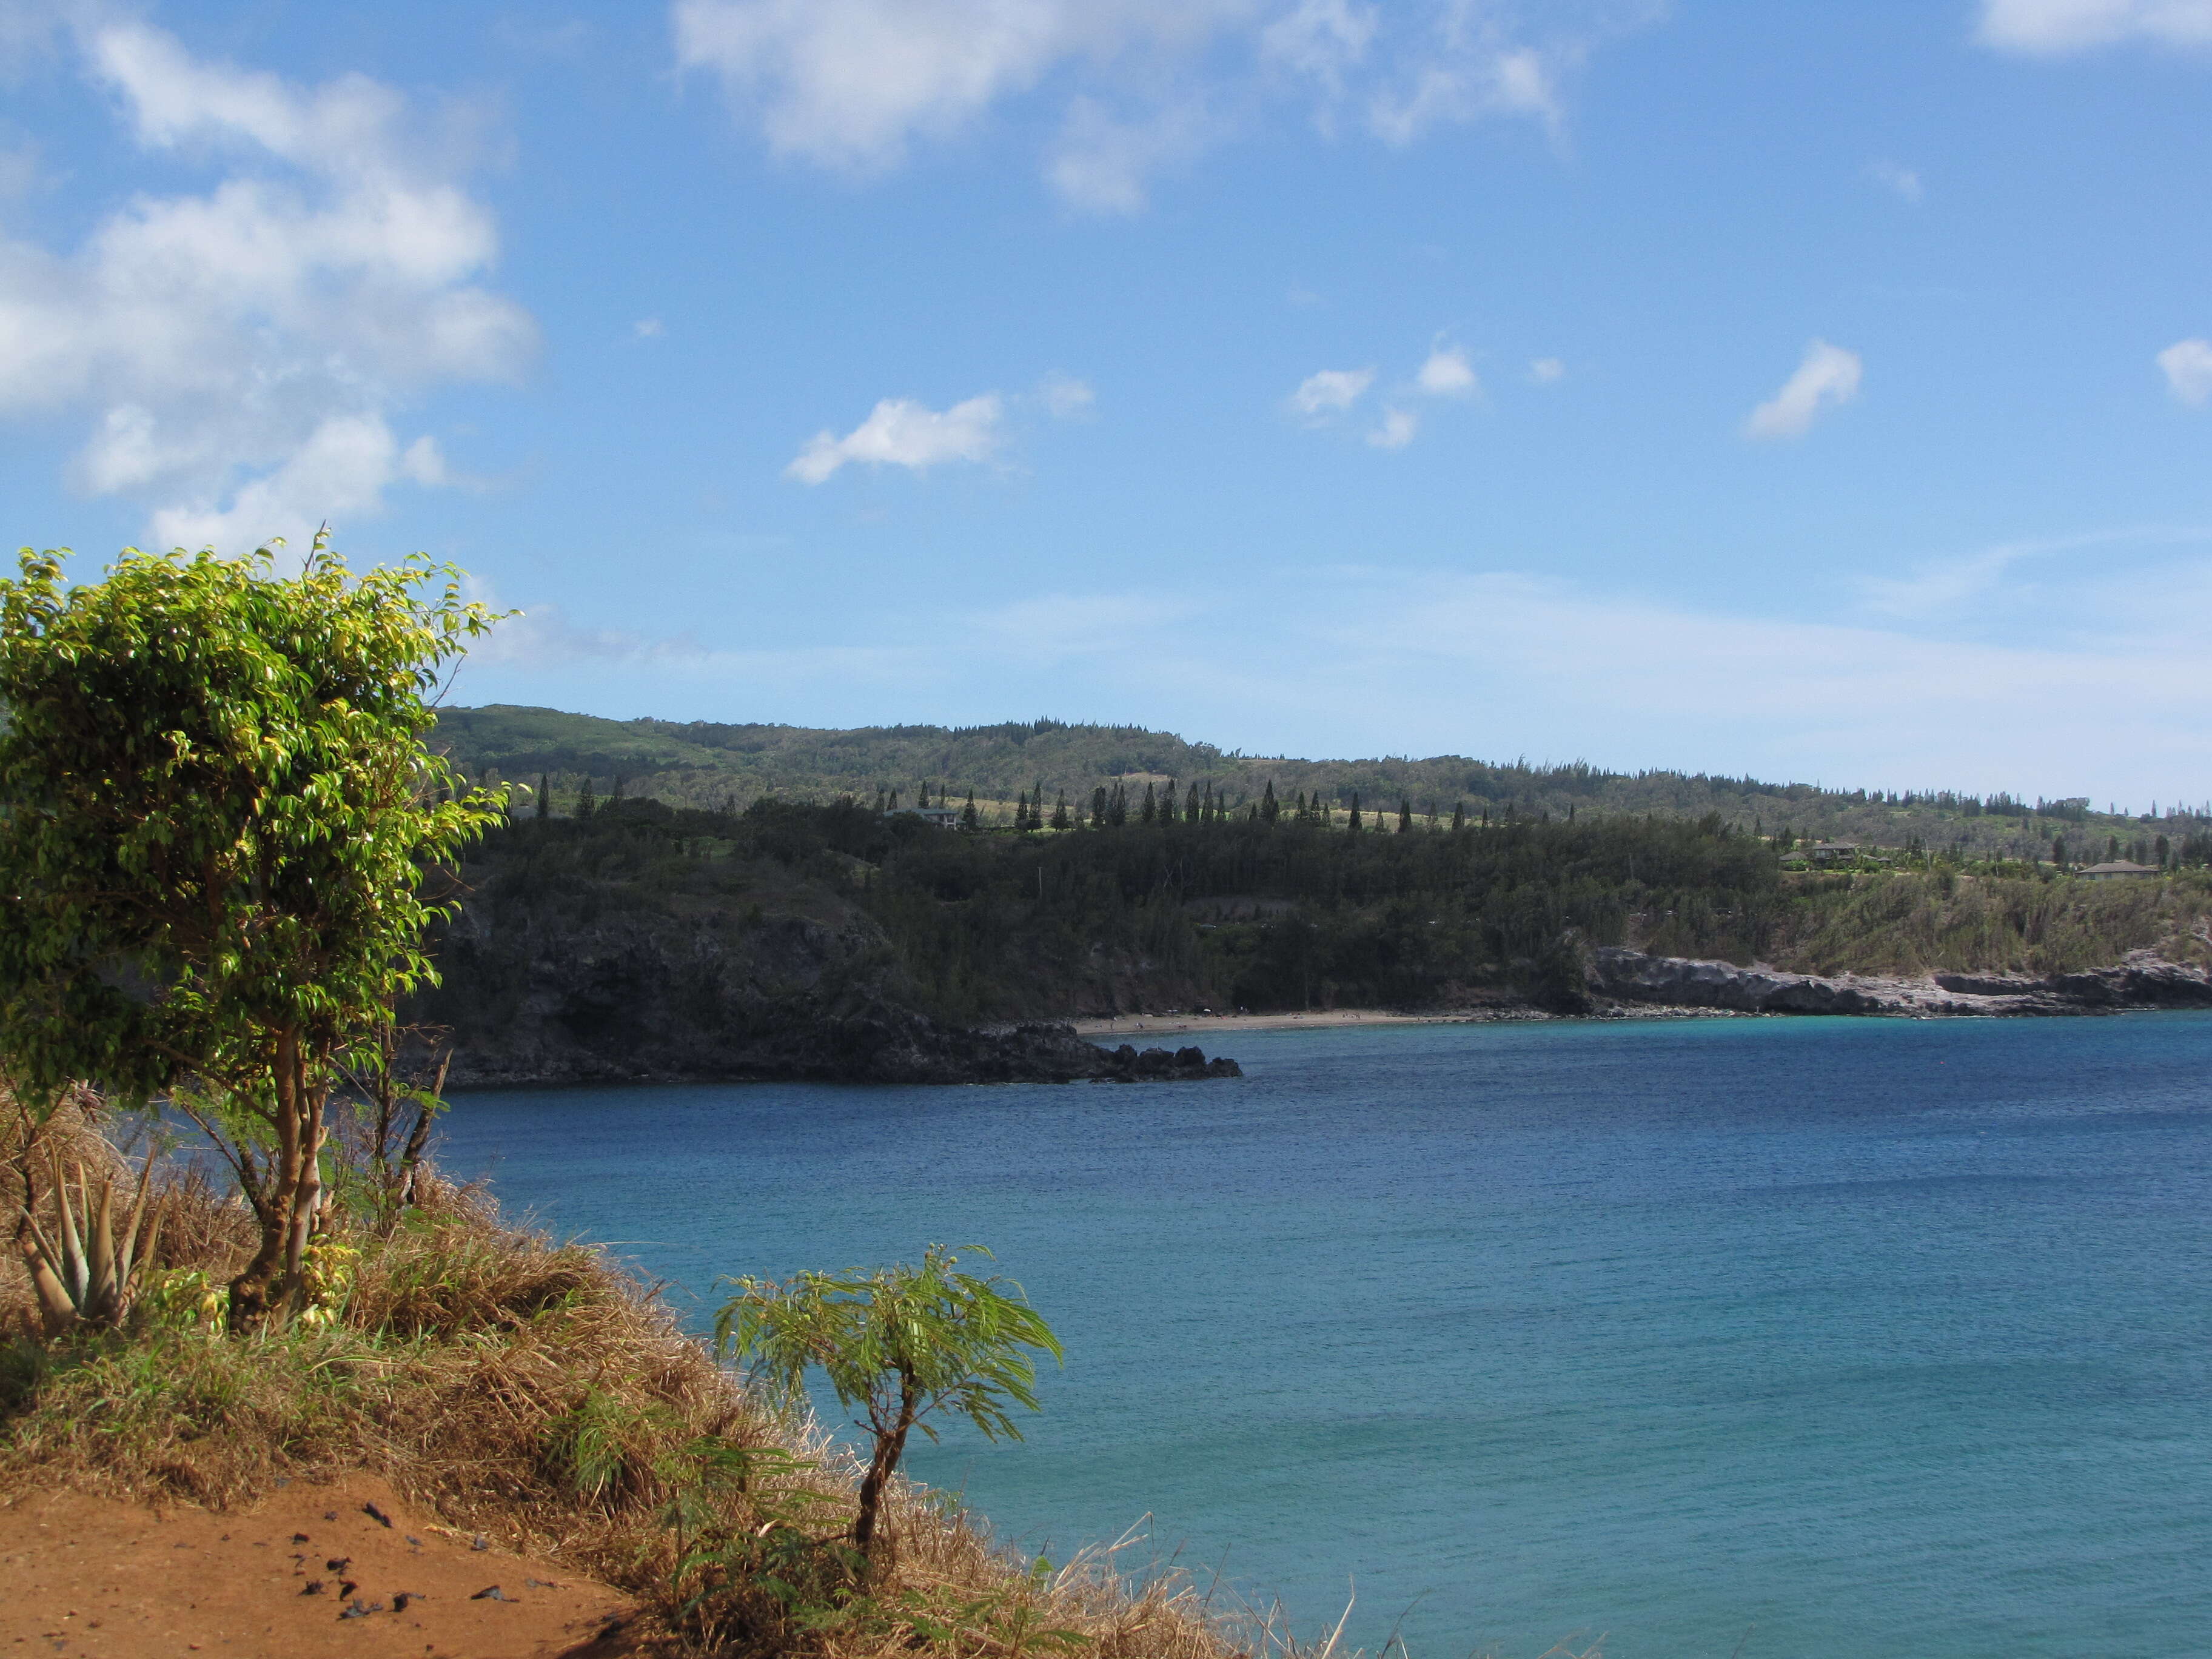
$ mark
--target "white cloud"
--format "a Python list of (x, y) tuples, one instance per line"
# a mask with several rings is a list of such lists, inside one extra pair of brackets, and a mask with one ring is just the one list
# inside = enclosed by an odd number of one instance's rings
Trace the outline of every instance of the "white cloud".
[(392, 483), (438, 482), (444, 468), (406, 465), (389, 419), (412, 398), (441, 383), (510, 378), (534, 349), (535, 327), (521, 307), (478, 285), (497, 252), (492, 219), (459, 185), (458, 163), (420, 137), (425, 125), (394, 91), (357, 75), (306, 90), (273, 76), (196, 59), (165, 33), (134, 23), (91, 28), (76, 40), (88, 73), (117, 99), (143, 148), (237, 164), (204, 195), (139, 196), (101, 220), (74, 252), (0, 239), (0, 417), (57, 410), (88, 411), (93, 431), (71, 470), (82, 488), (143, 499), (157, 535), (217, 536), (228, 551), (277, 532), (298, 541), (327, 514), (374, 513)]
[(1294, 5), (1261, 27), (1260, 41), (1263, 63), (1321, 86), (1332, 100), (1341, 95), (1346, 78), (1366, 57), (1380, 27), (1381, 14), (1379, 6), (1354, 6), (1346, 0), (1297, 0)]
[(1413, 412), (1395, 408), (1385, 409), (1382, 423), (1367, 435), (1366, 441), (1372, 447), (1394, 450), (1403, 447), (1411, 443), (1419, 432), (1419, 416)]
[(1257, 121), (1284, 101), (1304, 105), (1323, 130), (1333, 130), (1340, 107), (1360, 109), (1369, 129), (1391, 143), (1408, 143), (1434, 125), (1494, 117), (1560, 120), (1563, 82), (1601, 39), (1656, 16), (1660, 0), (1587, 0), (1567, 21), (1524, 24), (1486, 0), (1415, 0), (1391, 8), (1346, 0), (672, 0), (671, 16), (678, 67), (716, 77), (741, 121), (757, 129), (775, 153), (848, 173), (872, 173), (902, 164), (917, 143), (943, 142), (976, 128), (997, 106), (1031, 98), (1062, 112), (1061, 132), (1043, 167), (1048, 181), (1072, 204), (1090, 212), (1128, 213), (1142, 206), (1150, 175)]
[(1212, 135), (1214, 126), (1200, 105), (1192, 102), (1147, 112), (1134, 120), (1115, 116), (1097, 100), (1081, 96), (1072, 101), (1061, 133), (1046, 165), (1045, 176), (1068, 205), (1099, 215), (1132, 215), (1146, 205), (1148, 178), (1166, 165), (1198, 154)]
[(1754, 440), (1802, 436), (1824, 408), (1851, 400), (1858, 392), (1862, 374), (1861, 359), (1854, 353), (1816, 339), (1810, 343), (1801, 364), (1772, 399), (1758, 405), (1746, 422), (1745, 434)]
[(1417, 382), (1420, 390), (1430, 396), (1458, 398), (1470, 396), (1480, 390), (1478, 379), (1462, 349), (1439, 347), (1432, 351), (1418, 373)]
[(877, 404), (866, 421), (841, 440), (826, 428), (812, 438), (785, 470), (785, 476), (812, 486), (824, 483), (848, 462), (897, 465), (918, 471), (950, 461), (979, 462), (988, 459), (1000, 446), (1002, 400), (997, 393), (986, 393), (963, 401), (939, 412), (908, 399), (884, 399)]
[(1291, 410), (1310, 419), (1322, 419), (1345, 411), (1360, 398), (1375, 380), (1376, 371), (1371, 368), (1346, 370), (1323, 370), (1307, 377), (1292, 394), (1289, 401)]
[(1057, 374), (1046, 376), (1039, 389), (1048, 413), (1056, 419), (1073, 419), (1086, 414), (1095, 406), (1096, 398), (1093, 388), (1086, 381)]
[[(2123, 550), (2203, 546), (2212, 542), (2212, 533), (2203, 529), (2153, 526), (2127, 527), (2064, 537), (2019, 541), (1990, 547), (1966, 556), (1929, 561), (1905, 577), (1868, 576), (1857, 583), (1869, 611), (1913, 621), (1965, 613), (1969, 607), (1984, 623), (1996, 617), (1998, 609), (1989, 601), (2017, 567), (2053, 556), (2098, 550), (2108, 555), (2099, 565), (2108, 568), (2112, 556)], [(2031, 588), (2013, 597), (2033, 599), (2039, 595)]]
[(1555, 81), (1557, 65), (1534, 49), (1522, 48), (1489, 54), (1472, 64), (1434, 64), (1423, 66), (1405, 86), (1378, 94), (1370, 109), (1370, 122), (1376, 134), (1395, 145), (1411, 144), (1429, 127), (1445, 122), (1462, 122), (1486, 114), (1530, 116), (1555, 126), (1563, 114)]
[(633, 337), (641, 340), (662, 337), (665, 333), (665, 326), (659, 318), (647, 318), (635, 321), (633, 325)]
[(2212, 341), (2193, 337), (2178, 342), (2157, 354), (2155, 360), (2174, 398), (2191, 406), (2202, 407), (2212, 395)]
[(1546, 357), (1532, 360), (1528, 371), (1530, 381), (1539, 386), (1553, 384), (1563, 378), (1566, 371), (1564, 361), (1556, 357)]
[(1916, 205), (1923, 201), (1924, 194), (1923, 184), (1917, 170), (1894, 162), (1886, 161), (1871, 163), (1866, 170), (1869, 179), (1895, 193), (1902, 200)]
[(2212, 0), (1984, 0), (1978, 34), (1983, 43), (2003, 51), (2037, 55), (2057, 55), (2130, 40), (2179, 47), (2212, 47)]

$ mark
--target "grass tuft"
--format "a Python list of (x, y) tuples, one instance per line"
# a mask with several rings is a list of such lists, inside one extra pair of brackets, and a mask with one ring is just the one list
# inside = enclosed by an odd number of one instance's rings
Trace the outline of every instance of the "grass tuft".
[[(190, 1169), (167, 1171), (161, 1271), (122, 1330), (41, 1339), (22, 1273), (0, 1273), (0, 1492), (65, 1485), (136, 1500), (233, 1508), (271, 1490), (278, 1480), (371, 1472), (453, 1526), (563, 1561), (637, 1597), (669, 1651), (842, 1659), (1014, 1659), (1080, 1652), (1115, 1659), (1226, 1659), (1267, 1646), (1294, 1656), (1299, 1648), (1221, 1617), (1176, 1575), (1124, 1575), (1112, 1550), (1087, 1552), (1058, 1569), (1017, 1561), (939, 1496), (902, 1484), (891, 1500), (902, 1554), (891, 1581), (860, 1592), (847, 1560), (857, 1469), (815, 1423), (773, 1411), (683, 1331), (664, 1304), (594, 1250), (503, 1225), (485, 1194), (436, 1183), (389, 1238), (342, 1224), (336, 1242), (352, 1255), (346, 1295), (328, 1322), (239, 1337), (207, 1318), (212, 1295), (250, 1253), (253, 1236), (242, 1211)], [(96, 1139), (99, 1124), (88, 1109), (65, 1132)]]

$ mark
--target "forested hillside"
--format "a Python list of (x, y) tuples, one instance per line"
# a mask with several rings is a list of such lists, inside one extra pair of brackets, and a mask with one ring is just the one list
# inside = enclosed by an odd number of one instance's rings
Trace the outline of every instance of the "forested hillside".
[(1062, 799), (1079, 812), (1099, 788), (1121, 784), (1133, 810), (1146, 789), (1200, 787), (1240, 811), (1258, 801), (1270, 784), (1279, 799), (1319, 799), (1342, 823), (1353, 805), (1449, 818), (1458, 806), (1477, 823), (1648, 813), (1693, 819), (1717, 811), (1724, 823), (1753, 834), (1930, 849), (1972, 857), (2047, 858), (2056, 841), (2071, 860), (2091, 862), (2111, 854), (2156, 863), (2160, 836), (2173, 856), (2192, 836), (2212, 854), (2212, 815), (2162, 802), (2156, 816), (2122, 817), (2092, 811), (2088, 800), (1853, 789), (1660, 771), (1620, 774), (1578, 764), (1492, 763), (1455, 756), (1337, 760), (1251, 757), (1142, 728), (1034, 721), (955, 729), (921, 726), (830, 731), (781, 726), (612, 720), (547, 709), (495, 706), (442, 711), (434, 741), (473, 776), (496, 775), (534, 788), (544, 777), (562, 814), (571, 812), (587, 784), (597, 800), (618, 793), (689, 807), (740, 811), (761, 798), (827, 804), (846, 796), (865, 803), (975, 800), (985, 824), (1011, 823), (1018, 799), (1040, 791), (1048, 811)]
[(1271, 819), (1219, 813), (1088, 830), (960, 832), (869, 806), (760, 800), (735, 815), (630, 797), (577, 817), (525, 816), (492, 836), (465, 870), (466, 908), (444, 948), (448, 983), (415, 1012), (468, 1037), (539, 1030), (547, 1041), (620, 1045), (651, 1031), (664, 1051), (736, 1022), (769, 1034), (800, 1030), (818, 1017), (896, 1006), (955, 1024), (1168, 1009), (1454, 1008), (1506, 999), (1569, 1011), (1583, 1001), (1587, 953), (1600, 945), (1822, 971), (2056, 973), (2105, 964), (2138, 947), (2203, 962), (2212, 878), (2200, 870), (2104, 884), (2026, 865), (1963, 866), (1935, 857), (1905, 868), (1837, 874), (1786, 872), (1774, 846), (1721, 820), (1616, 815), (1437, 825), (1392, 814), (1354, 831), (1291, 810)]

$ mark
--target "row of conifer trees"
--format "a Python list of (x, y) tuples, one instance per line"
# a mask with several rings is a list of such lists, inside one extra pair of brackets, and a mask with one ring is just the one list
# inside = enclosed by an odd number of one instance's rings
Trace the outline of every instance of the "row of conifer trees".
[[(1287, 803), (1279, 799), (1270, 779), (1258, 799), (1231, 799), (1208, 781), (1193, 781), (1180, 793), (1172, 779), (1163, 786), (1148, 781), (1140, 800), (1119, 780), (1094, 787), (1089, 803), (1070, 806), (1063, 790), (1047, 809), (1043, 782), (1018, 796), (1012, 828), (1017, 832), (1151, 826), (1222, 823), (1237, 820), (1271, 823), (1285, 819), (1297, 823), (1334, 825), (1343, 810), (1316, 792), (1310, 797), (1301, 790)], [(1352, 793), (1344, 825), (1352, 832), (1389, 828), (1392, 814), (1385, 808), (1363, 810), (1361, 796)], [(1417, 827), (1417, 814), (1410, 797), (1403, 797), (1396, 808), (1395, 830), (1406, 834)], [(983, 827), (972, 790), (958, 810), (960, 828), (974, 831)], [(899, 790), (878, 791), (878, 811), (901, 811)], [(1454, 804), (1449, 827), (1462, 830), (1470, 822), (1464, 802)], [(917, 791), (916, 810), (933, 810), (933, 785), (926, 781)], [(1443, 828), (1435, 803), (1425, 808), (1425, 828)], [(935, 810), (951, 809), (950, 792), (936, 791)], [(1486, 827), (1490, 817), (1485, 809), (1479, 819)]]

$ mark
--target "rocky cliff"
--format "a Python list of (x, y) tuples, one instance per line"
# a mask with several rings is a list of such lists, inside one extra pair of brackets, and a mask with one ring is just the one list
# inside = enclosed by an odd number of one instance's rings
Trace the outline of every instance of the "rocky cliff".
[(2139, 1009), (2212, 1006), (2212, 977), (2200, 968), (2170, 962), (2149, 951), (2131, 952), (2117, 966), (2042, 978), (1943, 974), (1921, 978), (1850, 975), (1826, 977), (1720, 962), (1654, 956), (1623, 948), (1602, 947), (1592, 951), (1587, 977), (1592, 994), (1620, 1000), (1756, 1013), (1912, 1016), (2016, 1016), (2081, 1014)]
[(448, 1086), (724, 1079), (852, 1081), (894, 1084), (1179, 1080), (1242, 1075), (1234, 1060), (1206, 1058), (1198, 1048), (1106, 1051), (1060, 1024), (1035, 1024), (991, 1033), (944, 1024), (900, 1004), (882, 934), (864, 914), (817, 903), (815, 915), (674, 904), (566, 914), (543, 907), (505, 910), (490, 897), (471, 897), (447, 930), (438, 951), (444, 982), (407, 1011), (411, 1018), (444, 1030), (453, 1048)]

